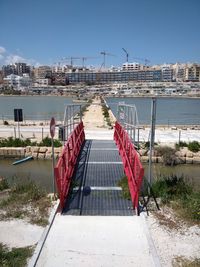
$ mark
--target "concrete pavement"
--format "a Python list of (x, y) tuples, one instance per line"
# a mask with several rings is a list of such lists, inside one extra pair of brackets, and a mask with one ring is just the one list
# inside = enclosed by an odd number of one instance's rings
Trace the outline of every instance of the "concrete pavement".
[(116, 267), (127, 266), (147, 267), (160, 266), (159, 260), (156, 251), (152, 242), (143, 216), (129, 216), (125, 217), (119, 216), (65, 216), (57, 214), (42, 251), (36, 266), (39, 267), (45, 267), (66, 266), (70, 267), (74, 266), (101, 267)]

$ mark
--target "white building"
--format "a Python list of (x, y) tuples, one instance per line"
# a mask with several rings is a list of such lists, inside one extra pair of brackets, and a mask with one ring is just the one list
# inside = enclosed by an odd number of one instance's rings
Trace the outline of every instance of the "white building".
[(142, 68), (141, 64), (140, 64), (136, 62), (131, 63), (127, 62), (125, 63), (124, 63), (122, 67), (124, 69), (122, 70), (135, 71), (143, 69)]
[(13, 87), (14, 88), (19, 90), (25, 88), (30, 87), (32, 83), (32, 81), (28, 74), (23, 74), (23, 76), (19, 76), (14, 74), (12, 74), (8, 75), (5, 79), (4, 77), (4, 82), (8, 85)]
[(167, 81), (165, 82), (169, 81), (172, 81), (173, 79), (173, 69), (172, 69), (170, 64), (165, 64), (167, 65), (163, 65), (161, 66), (162, 76), (162, 81)]
[(51, 83), (51, 79), (47, 78), (37, 78), (36, 80), (35, 78), (34, 87), (48, 87)]

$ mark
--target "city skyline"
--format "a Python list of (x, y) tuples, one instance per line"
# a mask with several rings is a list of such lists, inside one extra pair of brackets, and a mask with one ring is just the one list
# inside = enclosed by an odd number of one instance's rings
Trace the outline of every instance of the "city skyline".
[[(166, 2), (157, 0), (147, 1), (149, 0), (135, 1), (128, 0), (121, 2), (117, 2), (113, 0), (107, 1), (96, 2), (89, 0), (72, 2), (61, 0), (56, 1), (38, 0), (28, 2), (24, 0), (14, 1), (8, 1), (2, 0), (0, 4), (1, 15), (0, 66), (7, 64), (18, 62), (26, 62), (31, 65), (52, 65), (59, 62), (65, 57), (90, 57), (85, 61), (85, 65), (101, 66), (103, 62), (103, 55), (100, 53), (105, 51), (111, 55), (106, 56), (106, 66), (110, 67), (111, 65), (120, 66), (126, 61), (126, 55), (122, 48), (125, 48), (129, 54), (129, 62), (133, 62), (138, 61), (143, 64), (145, 59), (150, 60), (150, 65), (168, 63), (175, 63), (200, 62), (200, 37), (198, 33), (200, 26), (199, 14), (200, 2), (196, 0), (189, 1), (185, 0), (170, 0)], [(79, 60), (78, 65), (82, 64)]]

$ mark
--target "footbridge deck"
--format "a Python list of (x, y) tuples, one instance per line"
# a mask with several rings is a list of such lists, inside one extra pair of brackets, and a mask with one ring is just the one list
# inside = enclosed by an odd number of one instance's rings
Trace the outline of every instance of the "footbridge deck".
[(64, 207), (63, 213), (69, 215), (133, 215), (135, 212), (131, 201), (124, 198), (122, 192), (122, 188), (118, 184), (119, 180), (124, 176), (123, 164), (119, 155), (118, 149), (113, 141), (109, 140), (86, 140), (80, 154), (72, 181), (71, 191)]

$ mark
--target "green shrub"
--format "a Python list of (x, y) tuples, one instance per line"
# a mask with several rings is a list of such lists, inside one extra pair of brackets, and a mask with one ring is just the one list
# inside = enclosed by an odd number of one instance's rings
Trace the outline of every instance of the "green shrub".
[(175, 151), (176, 153), (175, 149), (172, 148), (167, 146), (160, 146), (162, 147), (158, 147), (157, 150), (156, 148), (158, 155), (163, 157), (163, 161), (165, 165), (171, 165), (171, 166), (175, 165)]
[(188, 216), (195, 220), (200, 221), (200, 192), (193, 192), (186, 197), (181, 199), (183, 207), (185, 207), (185, 212), (187, 215)]
[(152, 188), (154, 193), (156, 197), (160, 197), (163, 204), (171, 203), (172, 206), (175, 210), (178, 215), (187, 220), (195, 222), (200, 222), (200, 191), (194, 191), (191, 186), (184, 181), (184, 176), (178, 177), (175, 175), (170, 176), (172, 177), (164, 177), (161, 179), (159, 179), (153, 183)]
[[(37, 145), (40, 146), (45, 146), (50, 147), (52, 145), (51, 140), (51, 138), (47, 137), (46, 137)], [(58, 147), (62, 146), (62, 143), (58, 140), (54, 139), (56, 140), (53, 140), (54, 144), (54, 147)]]
[[(47, 137), (43, 139), (40, 143), (35, 142), (31, 142), (31, 141), (32, 140), (28, 139), (23, 140), (18, 138), (14, 139), (13, 137), (9, 137), (9, 138), (2, 140), (0, 140), (0, 147), (18, 147), (35, 146), (46, 146), (50, 147), (51, 145), (51, 138)], [(62, 144), (59, 140), (55, 139), (54, 141), (54, 145), (55, 147), (59, 147), (63, 145)]]
[(0, 191), (2, 191), (9, 188), (9, 185), (6, 179), (4, 178), (0, 178)]
[[(145, 148), (150, 148), (150, 141), (148, 141), (144, 143)], [(155, 143), (154, 141), (154, 145), (157, 145), (156, 141)]]
[(186, 142), (180, 141), (180, 143), (176, 143), (175, 146), (176, 150), (180, 150), (179, 149), (184, 147), (188, 147), (188, 144)]
[(27, 182), (29, 183), (15, 185), (12, 189), (13, 196), (14, 195), (20, 195), (25, 199), (30, 200), (34, 200), (32, 201), (38, 200), (45, 196), (45, 192), (39, 188), (36, 184), (32, 182)]
[(163, 203), (166, 203), (173, 199), (177, 197), (185, 197), (190, 194), (192, 190), (190, 186), (185, 183), (184, 178), (183, 176), (179, 177), (175, 176), (177, 175), (173, 175), (169, 177), (164, 177), (155, 181), (152, 186), (152, 188), (156, 197), (160, 197)]
[(33, 250), (31, 247), (19, 248), (12, 248), (11, 250), (9, 249), (4, 245), (0, 243), (0, 266), (4, 267), (11, 266), (23, 267), (26, 266), (28, 257), (31, 257)]
[(188, 145), (188, 149), (193, 152), (198, 152), (200, 149), (200, 143), (196, 141), (192, 141), (194, 142), (190, 142)]
[(124, 198), (130, 200), (131, 200), (130, 190), (129, 189), (127, 176), (123, 176), (118, 182), (117, 185), (121, 187), (122, 187), (122, 193)]

